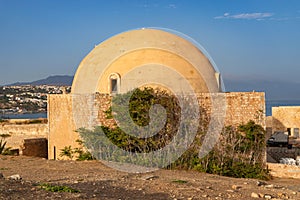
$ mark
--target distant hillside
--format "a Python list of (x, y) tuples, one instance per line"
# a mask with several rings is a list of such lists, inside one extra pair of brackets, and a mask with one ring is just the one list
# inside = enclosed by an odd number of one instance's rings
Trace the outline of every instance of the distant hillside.
[[(246, 92), (255, 90), (256, 91), (262, 91), (266, 93), (266, 100), (300, 100), (300, 83), (291, 82), (287, 81), (273, 80), (251, 79), (251, 78), (246, 79), (225, 77), (224, 80), (226, 91), (231, 92), (242, 92), (246, 91)], [(57, 85), (72, 86), (73, 76), (63, 75), (57, 75), (55, 76), (49, 76), (48, 78), (35, 81), (31, 82), (19, 82), (10, 85)]]
[(8, 86), (12, 86), (29, 85), (46, 85), (63, 86), (72, 86), (73, 76), (63, 75), (56, 75), (54, 76), (50, 76), (44, 79), (39, 80), (31, 82), (19, 82), (11, 84)]

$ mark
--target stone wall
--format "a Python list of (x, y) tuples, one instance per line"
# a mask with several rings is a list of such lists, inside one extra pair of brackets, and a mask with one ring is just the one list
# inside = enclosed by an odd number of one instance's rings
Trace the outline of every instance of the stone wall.
[(286, 178), (291, 178), (289, 179), (295, 178), (299, 179), (300, 177), (300, 170), (299, 166), (292, 165), (288, 165), (276, 163), (267, 163), (269, 171), (270, 169), (270, 173), (273, 177)]
[[(230, 93), (225, 93), (226, 111), (225, 123), (223, 124), (226, 126), (231, 126), (229, 125), (236, 126), (246, 123), (250, 120), (252, 120), (264, 127), (266, 126), (265, 107), (265, 92), (228, 92)], [(223, 93), (211, 93), (213, 94), (205, 93), (201, 93), (197, 94), (199, 103), (201, 107), (205, 110), (206, 114), (210, 115), (211, 109), (210, 95), (219, 95)], [(221, 107), (224, 105), (215, 105)]]
[(48, 142), (46, 138), (35, 138), (33, 139), (24, 139), (22, 149), (22, 155), (27, 156), (37, 157), (48, 158)]
[(273, 127), (272, 129), (273, 123), (273, 117), (271, 116), (267, 116), (266, 119), (266, 140), (271, 137), (271, 136), (273, 133)]
[[(112, 126), (114, 122), (113, 119), (107, 119), (105, 112), (108, 110), (111, 104), (111, 96), (106, 94), (97, 94), (76, 95), (74, 94), (50, 95), (48, 99), (48, 116), (49, 124), (48, 151), (49, 159), (55, 159), (60, 158), (59, 154), (64, 147), (67, 146), (77, 147), (76, 139), (79, 139), (79, 135), (76, 131), (80, 127), (91, 128), (98, 125)], [(218, 98), (224, 98), (227, 109), (226, 111), (225, 126), (231, 125), (236, 126), (246, 123), (250, 120), (253, 120), (257, 123), (265, 127), (265, 95), (261, 92), (233, 92), (231, 93), (217, 93), (211, 94), (205, 93), (197, 94), (198, 100), (202, 111), (201, 114), (205, 113), (205, 116), (199, 116), (203, 119), (207, 119), (212, 110), (212, 104), (210, 95), (214, 95)], [(223, 105), (216, 104), (215, 107), (223, 107)], [(221, 108), (218, 112), (224, 112)]]
[(12, 149), (18, 149), (22, 146), (23, 142), (24, 139), (37, 138), (47, 138), (48, 136), (48, 125), (46, 124), (9, 124), (4, 123), (0, 124), (0, 134), (7, 134), (12, 135), (4, 140), (8, 141), (7, 142), (6, 146), (8, 147), (12, 147)]
[(298, 135), (295, 131), (297, 128), (299, 132), (300, 124), (300, 106), (281, 106), (279, 107), (272, 107), (272, 119), (268, 126), (271, 127), (272, 127), (272, 132), (279, 131), (287, 131), (289, 127), (291, 131), (291, 135), (294, 136), (299, 137), (299, 133)]
[(232, 92), (230, 93), (226, 93), (227, 106), (226, 113), (226, 120), (225, 125), (234, 125), (234, 126), (246, 123), (250, 120), (252, 120), (264, 127), (265, 127), (265, 93), (263, 92)]
[(48, 148), (48, 159), (55, 159), (59, 157), (60, 149), (70, 145), (73, 147), (77, 145), (76, 140), (79, 139), (78, 133), (75, 132), (76, 130), (72, 112), (72, 95), (67, 95), (61, 94), (63, 95), (48, 95), (48, 117), (49, 125)]

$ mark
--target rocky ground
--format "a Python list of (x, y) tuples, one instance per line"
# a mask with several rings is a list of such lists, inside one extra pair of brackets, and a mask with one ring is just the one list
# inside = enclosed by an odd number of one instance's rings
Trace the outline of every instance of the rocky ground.
[[(252, 179), (238, 179), (206, 174), (193, 171), (167, 170), (160, 170), (144, 174), (131, 174), (114, 170), (109, 168), (97, 161), (57, 161), (21, 156), (0, 156), (0, 199), (102, 199), (106, 200), (111, 199), (141, 199), (145, 200), (160, 199), (220, 199), (253, 199), (257, 198), (266, 199), (300, 199), (300, 179), (275, 179), (263, 182)], [(72, 188), (80, 191), (76, 193), (66, 192), (52, 192), (42, 189), (41, 187), (44, 183)], [(21, 181), (18, 176), (11, 175), (20, 175)]]

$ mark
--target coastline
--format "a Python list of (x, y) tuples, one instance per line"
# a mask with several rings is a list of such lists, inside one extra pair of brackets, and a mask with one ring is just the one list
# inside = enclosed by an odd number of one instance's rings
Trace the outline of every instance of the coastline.
[(32, 119), (43, 118), (47, 118), (47, 112), (41, 112), (37, 113), (24, 113), (20, 114), (18, 113), (4, 114), (0, 116), (0, 118), (7, 119)]
[[(5, 119), (30, 119), (43, 118), (47, 118), (47, 112), (40, 112), (36, 113), (8, 113), (2, 114), (1, 113), (0, 118)], [(283, 106), (300, 106), (300, 100), (266, 100), (266, 116), (271, 116), (272, 114), (272, 107)]]

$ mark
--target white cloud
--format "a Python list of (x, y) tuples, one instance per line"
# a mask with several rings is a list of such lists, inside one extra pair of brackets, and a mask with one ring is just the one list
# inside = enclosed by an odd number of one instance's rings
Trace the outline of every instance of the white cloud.
[(229, 13), (224, 13), (223, 16), (218, 16), (213, 18), (218, 19), (251, 19), (260, 20), (268, 18), (273, 16), (275, 14), (271, 13), (243, 13), (232, 15)]
[(170, 4), (169, 3), (168, 8), (176, 9), (178, 7), (174, 4)]
[(176, 4), (167, 4), (163, 5), (156, 3), (144, 3), (146, 4), (142, 4), (138, 6), (146, 9), (155, 9), (160, 7), (168, 9), (176, 9), (178, 8)]
[(157, 4), (152, 4), (148, 3), (150, 4), (146, 3), (144, 4), (143, 4), (139, 7), (148, 8), (156, 8), (160, 6)]

